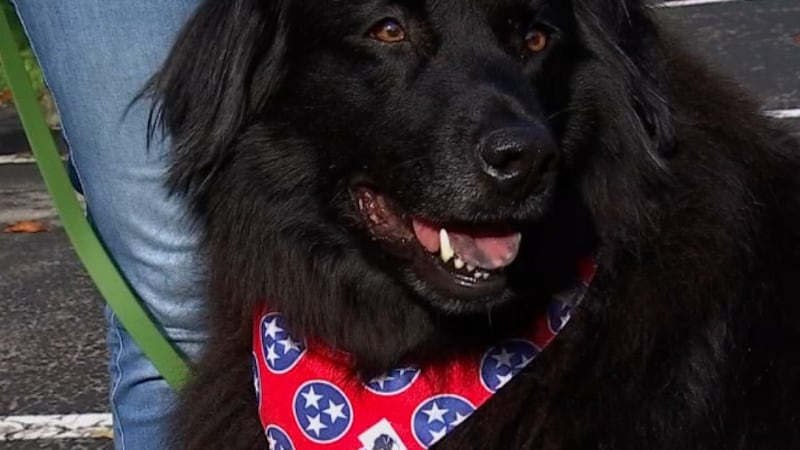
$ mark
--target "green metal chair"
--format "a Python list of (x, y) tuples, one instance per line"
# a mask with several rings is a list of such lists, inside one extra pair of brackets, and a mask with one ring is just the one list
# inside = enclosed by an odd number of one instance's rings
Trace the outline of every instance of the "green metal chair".
[(56, 144), (44, 116), (19, 53), (19, 47), (12, 34), (11, 20), (16, 20), (16, 16), (10, 18), (0, 3), (0, 59), (24, 129), (38, 166), (65, 230), (80, 260), (99, 291), (125, 328), (168, 383), (177, 390), (184, 384), (189, 372), (188, 365), (183, 357), (164, 336), (119, 272), (89, 223), (80, 205), (71, 184), (64, 164), (58, 152)]

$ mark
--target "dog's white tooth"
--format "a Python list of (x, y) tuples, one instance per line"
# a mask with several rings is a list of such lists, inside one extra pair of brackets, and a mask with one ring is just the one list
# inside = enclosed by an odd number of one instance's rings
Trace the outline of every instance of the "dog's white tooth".
[(466, 268), (468, 272), (474, 272), (476, 268), (476, 267), (469, 264), (466, 264)]
[(446, 263), (453, 259), (455, 255), (454, 251), (451, 246), (448, 234), (445, 228), (440, 229), (440, 254), (442, 261)]
[(455, 268), (460, 270), (461, 269), (465, 267), (465, 262), (459, 258), (457, 256), (454, 260), (454, 264)]

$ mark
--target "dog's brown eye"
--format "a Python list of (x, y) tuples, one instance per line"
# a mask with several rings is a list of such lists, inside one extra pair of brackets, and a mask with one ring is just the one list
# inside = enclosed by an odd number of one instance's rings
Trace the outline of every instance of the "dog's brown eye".
[(370, 37), (375, 40), (387, 43), (396, 43), (404, 41), (406, 37), (406, 32), (396, 19), (388, 18), (378, 22), (370, 29), (369, 34)]
[(536, 53), (543, 51), (547, 46), (549, 42), (549, 37), (545, 30), (539, 29), (532, 29), (526, 34), (525, 39), (525, 44), (529, 52)]

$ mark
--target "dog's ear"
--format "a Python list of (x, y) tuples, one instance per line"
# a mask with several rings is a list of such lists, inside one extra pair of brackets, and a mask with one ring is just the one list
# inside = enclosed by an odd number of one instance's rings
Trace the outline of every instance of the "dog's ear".
[(285, 46), (285, 0), (207, 0), (198, 9), (181, 31), (166, 61), (158, 73), (150, 81), (144, 93), (155, 102), (150, 119), (150, 138), (158, 131), (166, 131), (171, 139), (173, 151), (168, 183), (173, 191), (196, 197), (204, 196), (210, 179), (228, 159), (228, 149), (254, 112), (264, 108), (281, 81), (281, 63)]
[(631, 109), (640, 123), (650, 151), (662, 153), (667, 152), (672, 148), (675, 133), (670, 104), (670, 93), (666, 56), (664, 50), (664, 39), (651, 16), (651, 8), (645, 0), (574, 0), (579, 29), (586, 44), (612, 73), (607, 74), (620, 84), (620, 90), (625, 93)]

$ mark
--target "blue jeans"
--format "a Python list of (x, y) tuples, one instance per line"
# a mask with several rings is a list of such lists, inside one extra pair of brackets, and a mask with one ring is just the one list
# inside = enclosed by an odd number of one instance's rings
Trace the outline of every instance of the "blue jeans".
[[(196, 6), (198, 0), (15, 0), (16, 6), (57, 103), (72, 161), (94, 224), (100, 237), (125, 277), (172, 340), (190, 357), (196, 358), (206, 337), (201, 299), (203, 285), (201, 264), (197, 257), (197, 237), (187, 222), (182, 199), (168, 196), (163, 184), (167, 161), (167, 143), (156, 141), (149, 151), (146, 146), (146, 127), (149, 104), (139, 103), (126, 110), (139, 90), (164, 59), (177, 32)], [(165, 433), (166, 418), (176, 397), (111, 313), (107, 311), (110, 358), (110, 397), (114, 419), (116, 449), (160, 449)]]

